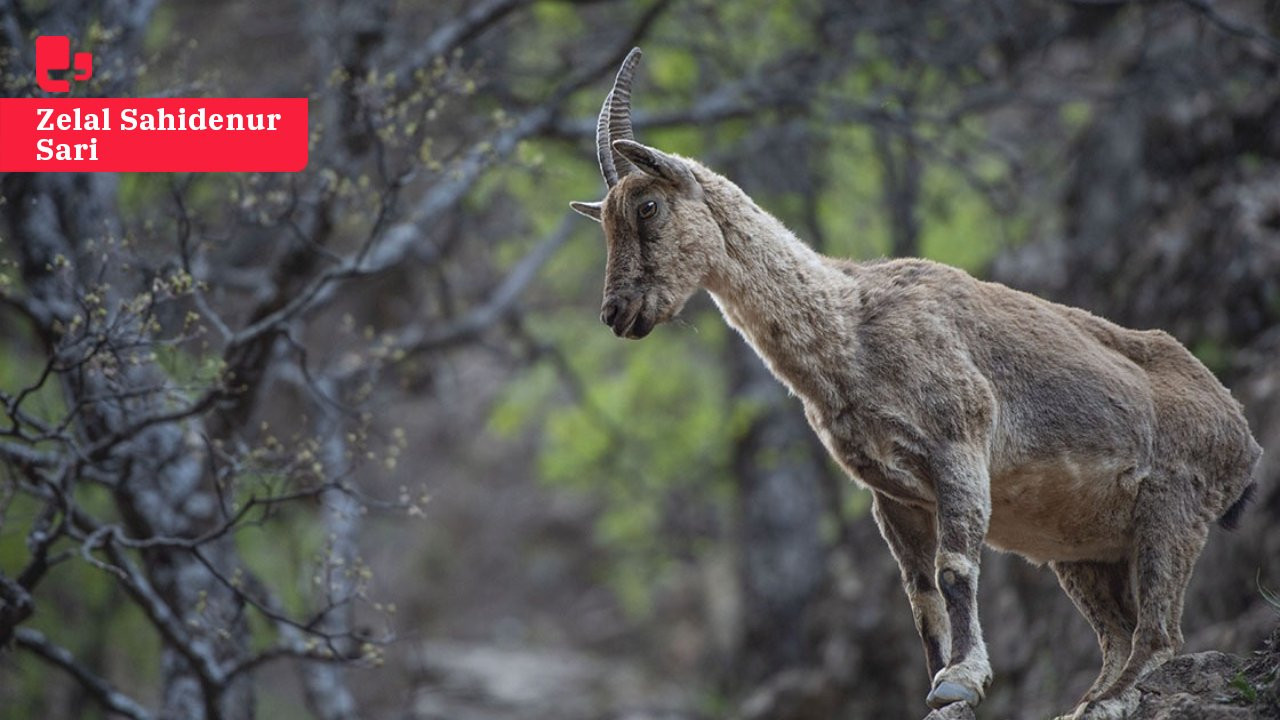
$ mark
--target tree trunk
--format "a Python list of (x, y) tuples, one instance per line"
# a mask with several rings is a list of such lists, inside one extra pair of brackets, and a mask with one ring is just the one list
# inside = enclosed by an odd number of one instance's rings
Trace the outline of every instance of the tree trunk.
[[(194, 538), (214, 522), (219, 503), (205, 480), (206, 460), (198, 421), (156, 424), (135, 433), (129, 430), (138, 421), (170, 410), (165, 404), (180, 393), (153, 360), (111, 364), (109, 372), (89, 362), (82, 371), (62, 373), (67, 407), (83, 406), (77, 429), (84, 444), (89, 445), (120, 435), (125, 438), (94, 465), (113, 478), (114, 501), (131, 537)], [(53, 354), (63, 335), (58, 327), (70, 327), (85, 295), (97, 292), (104, 308), (116, 308), (135, 289), (126, 277), (110, 277), (110, 292), (96, 282), (103, 270), (97, 263), (112, 254), (86, 248), (88, 238), (120, 238), (114, 205), (114, 175), (26, 174), (9, 176), (3, 192), (8, 200), (9, 235), (17, 239), (24, 279), (41, 325), (38, 330)], [(193, 651), (212, 661), (215, 668), (247, 651), (248, 631), (235, 596), (189, 549), (159, 545), (143, 551), (146, 580), (185, 629), (182, 649), (167, 641), (163, 650), (163, 716), (196, 720), (207, 718), (249, 718), (252, 713), (251, 689), (246, 676), (230, 680), (193, 668), (188, 656)], [(204, 543), (199, 551), (205, 563), (229, 574), (236, 556), (230, 538)], [(147, 334), (143, 327), (116, 330), (140, 339)], [(64, 270), (58, 257), (70, 263)]]

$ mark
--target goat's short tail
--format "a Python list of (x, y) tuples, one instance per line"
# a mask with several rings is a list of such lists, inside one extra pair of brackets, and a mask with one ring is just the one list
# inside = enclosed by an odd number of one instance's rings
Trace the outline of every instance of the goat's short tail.
[(1248, 504), (1252, 501), (1258, 490), (1258, 485), (1257, 481), (1251, 481), (1244, 489), (1239, 496), (1218, 519), (1219, 526), (1227, 530), (1235, 530)]

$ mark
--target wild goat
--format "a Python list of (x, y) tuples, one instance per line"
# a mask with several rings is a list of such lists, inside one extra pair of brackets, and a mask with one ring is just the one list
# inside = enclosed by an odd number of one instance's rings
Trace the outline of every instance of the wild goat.
[(601, 203), (571, 203), (574, 210), (603, 223), (608, 253), (601, 318), (619, 337), (642, 338), (678, 313), (693, 293), (706, 287), (730, 325), (742, 334), (778, 378), (802, 400), (807, 419), (837, 463), (873, 492), (873, 515), (899, 564), (932, 679), (929, 706), (981, 702), (992, 676), (975, 606), (982, 543), (1051, 565), (1063, 588), (1097, 633), (1103, 656), (1102, 670), (1076, 710), (1076, 716), (1110, 716), (1133, 702), (1135, 680), (1180, 649), (1183, 593), (1214, 518), (1230, 525), (1256, 487), (1250, 477), (1260, 454), (1237, 402), (1204, 366), (1166, 332), (1127, 330), (1082, 310), (1060, 305), (919, 258), (861, 263), (825, 258), (804, 244), (731, 182), (701, 164), (634, 142), (630, 116), (630, 84), (641, 54), (638, 47), (626, 58), (598, 117), (596, 154), (609, 191)]

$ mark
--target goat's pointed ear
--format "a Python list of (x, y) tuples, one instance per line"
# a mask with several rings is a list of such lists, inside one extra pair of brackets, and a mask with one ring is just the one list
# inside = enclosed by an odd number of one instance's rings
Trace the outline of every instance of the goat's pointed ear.
[(648, 146), (629, 140), (621, 139), (613, 142), (612, 146), (644, 173), (679, 184), (694, 182), (694, 178), (687, 164), (678, 158)]
[(584, 202), (572, 201), (570, 204), (571, 209), (598, 222), (602, 221), (602, 202)]

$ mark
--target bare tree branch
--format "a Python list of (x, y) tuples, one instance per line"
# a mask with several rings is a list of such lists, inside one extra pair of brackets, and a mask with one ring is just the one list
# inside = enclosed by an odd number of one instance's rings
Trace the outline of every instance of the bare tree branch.
[(568, 238), (575, 226), (575, 216), (566, 216), (552, 233), (545, 238), (510, 270), (485, 302), (470, 309), (465, 315), (445, 325), (423, 329), (419, 328), (402, 334), (395, 344), (398, 349), (404, 350), (407, 356), (448, 347), (473, 340), (483, 332), (497, 324), (516, 310), (519, 299), (541, 270)]
[(1212, 24), (1227, 33), (1239, 37), (1257, 42), (1271, 53), (1280, 56), (1280, 40), (1274, 36), (1257, 28), (1222, 14), (1211, 0), (1179, 0), (1184, 4), (1199, 14)]
[(154, 716), (136, 701), (120, 691), (103, 678), (77, 662), (73, 654), (64, 648), (55, 644), (40, 632), (29, 628), (19, 628), (14, 635), (17, 646), (29, 651), (43, 660), (63, 670), (73, 677), (105, 710), (136, 720), (153, 720)]
[(435, 58), (445, 56), (453, 50), (517, 10), (532, 4), (536, 0), (487, 0), (474, 3), (461, 14), (441, 24), (411, 52), (406, 54), (395, 70), (398, 80), (402, 83), (410, 83), (416, 70), (427, 67)]

